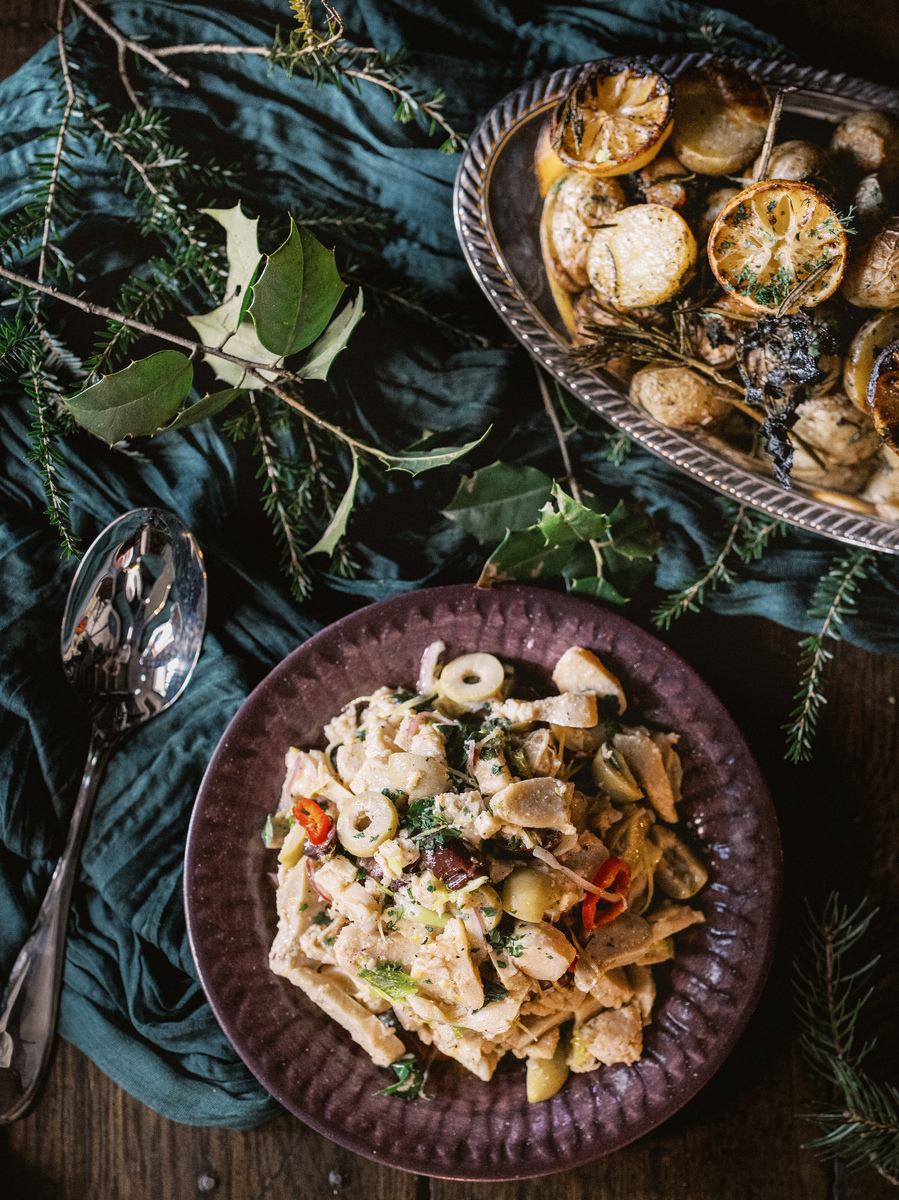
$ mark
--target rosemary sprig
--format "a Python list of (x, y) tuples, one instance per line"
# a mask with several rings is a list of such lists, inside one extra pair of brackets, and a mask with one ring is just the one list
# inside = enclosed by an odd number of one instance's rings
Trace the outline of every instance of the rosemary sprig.
[(802, 675), (790, 721), (782, 727), (787, 733), (786, 758), (795, 763), (808, 760), (811, 756), (811, 748), (821, 710), (826, 700), (822, 690), (822, 677), (827, 664), (833, 657), (832, 643), (840, 639), (843, 620), (857, 611), (855, 599), (861, 582), (865, 577), (867, 564), (873, 560), (874, 554), (867, 549), (855, 548), (835, 559), (828, 570), (818, 581), (808, 612), (809, 616), (822, 622), (819, 632), (800, 641)]
[(837, 894), (831, 894), (818, 916), (806, 902), (804, 942), (795, 960), (793, 985), (794, 1005), (800, 1028), (800, 1045), (810, 1067), (834, 1086), (842, 1100), (828, 1109), (805, 1115), (823, 1131), (810, 1145), (824, 1158), (840, 1158), (852, 1170), (871, 1167), (889, 1182), (899, 1187), (899, 1088), (873, 1080), (864, 1069), (875, 1042), (859, 1043), (858, 1023), (873, 990), (870, 982), (878, 957), (852, 969), (846, 961), (866, 934), (877, 910), (865, 913), (863, 903), (853, 910), (842, 904)]

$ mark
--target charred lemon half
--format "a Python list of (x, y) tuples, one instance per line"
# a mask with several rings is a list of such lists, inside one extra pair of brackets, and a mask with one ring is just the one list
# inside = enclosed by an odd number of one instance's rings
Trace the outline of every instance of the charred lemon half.
[(583, 72), (554, 115), (550, 137), (552, 150), (567, 167), (589, 172), (598, 177), (609, 177), (639, 170), (654, 158), (671, 131), (673, 115), (673, 93), (669, 80), (648, 63), (638, 59), (608, 58), (593, 64)]
[(766, 313), (776, 313), (796, 287), (808, 279), (807, 287), (789, 308), (792, 313), (802, 306), (813, 307), (830, 297), (840, 284), (847, 258), (846, 234), (835, 209), (818, 191), (806, 183), (780, 180), (764, 180), (738, 193), (723, 207), (708, 237), (708, 258), (714, 274), (726, 292), (738, 295), (751, 310)]
[(881, 352), (874, 364), (868, 384), (867, 393), (867, 408), (877, 430), (887, 445), (894, 450), (899, 450), (899, 341), (894, 341)]

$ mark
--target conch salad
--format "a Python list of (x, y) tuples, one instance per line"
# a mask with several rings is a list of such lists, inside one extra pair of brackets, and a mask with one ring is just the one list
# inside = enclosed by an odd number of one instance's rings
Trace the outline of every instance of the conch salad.
[(445, 644), (435, 641), (423, 654), (416, 694), (386, 686), (352, 701), (324, 727), (327, 750), (289, 748), (280, 805), (265, 824), (264, 843), (278, 850), (278, 931), (270, 951), (270, 969), (291, 981), (341, 1026), (381, 1066), (393, 1065), (399, 1081), (386, 1091), (412, 1094), (421, 1076), (402, 1036), (405, 1032), (488, 1082), (505, 1054), (526, 1060), (528, 1100), (544, 1101), (563, 1085), (569, 1073), (639, 1060), (656, 993), (651, 967), (675, 956), (674, 936), (705, 917), (686, 902), (705, 885), (708, 872), (675, 830), (682, 774), (676, 734), (625, 722), (626, 698), (620, 682), (589, 649), (573, 646), (560, 657), (551, 676), (559, 694), (539, 696), (491, 653), (465, 654), (439, 667)]

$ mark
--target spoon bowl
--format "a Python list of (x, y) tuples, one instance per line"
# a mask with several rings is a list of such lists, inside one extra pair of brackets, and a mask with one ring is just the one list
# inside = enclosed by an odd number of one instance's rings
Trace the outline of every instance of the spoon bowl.
[(0, 1011), (0, 1124), (10, 1123), (28, 1111), (40, 1088), (48, 1063), (55, 1033), (72, 887), (97, 788), (109, 755), (120, 738), (171, 705), (186, 687), (201, 650), (207, 607), (206, 579), (202, 554), (192, 534), (176, 516), (153, 508), (129, 511), (106, 528), (88, 549), (71, 585), (61, 629), (61, 653), (64, 672), (92, 717), (92, 733), (87, 762), (63, 850), (32, 930), (12, 969)]

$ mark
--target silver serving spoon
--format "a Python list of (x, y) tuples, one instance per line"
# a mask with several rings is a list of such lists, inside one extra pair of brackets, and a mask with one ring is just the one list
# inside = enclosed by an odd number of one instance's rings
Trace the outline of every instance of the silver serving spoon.
[(43, 1081), (55, 1035), (71, 892), (97, 787), (111, 751), (121, 737), (172, 704), (185, 688), (199, 655), (205, 625), (207, 597), (203, 556), (193, 536), (176, 516), (156, 509), (138, 509), (126, 514), (108, 526), (88, 549), (72, 583), (62, 623), (61, 650), (65, 674), (92, 716), (93, 729), (87, 761), (64, 848), (31, 933), (14, 964), (0, 1015), (0, 1125), (14, 1121), (29, 1109)]

